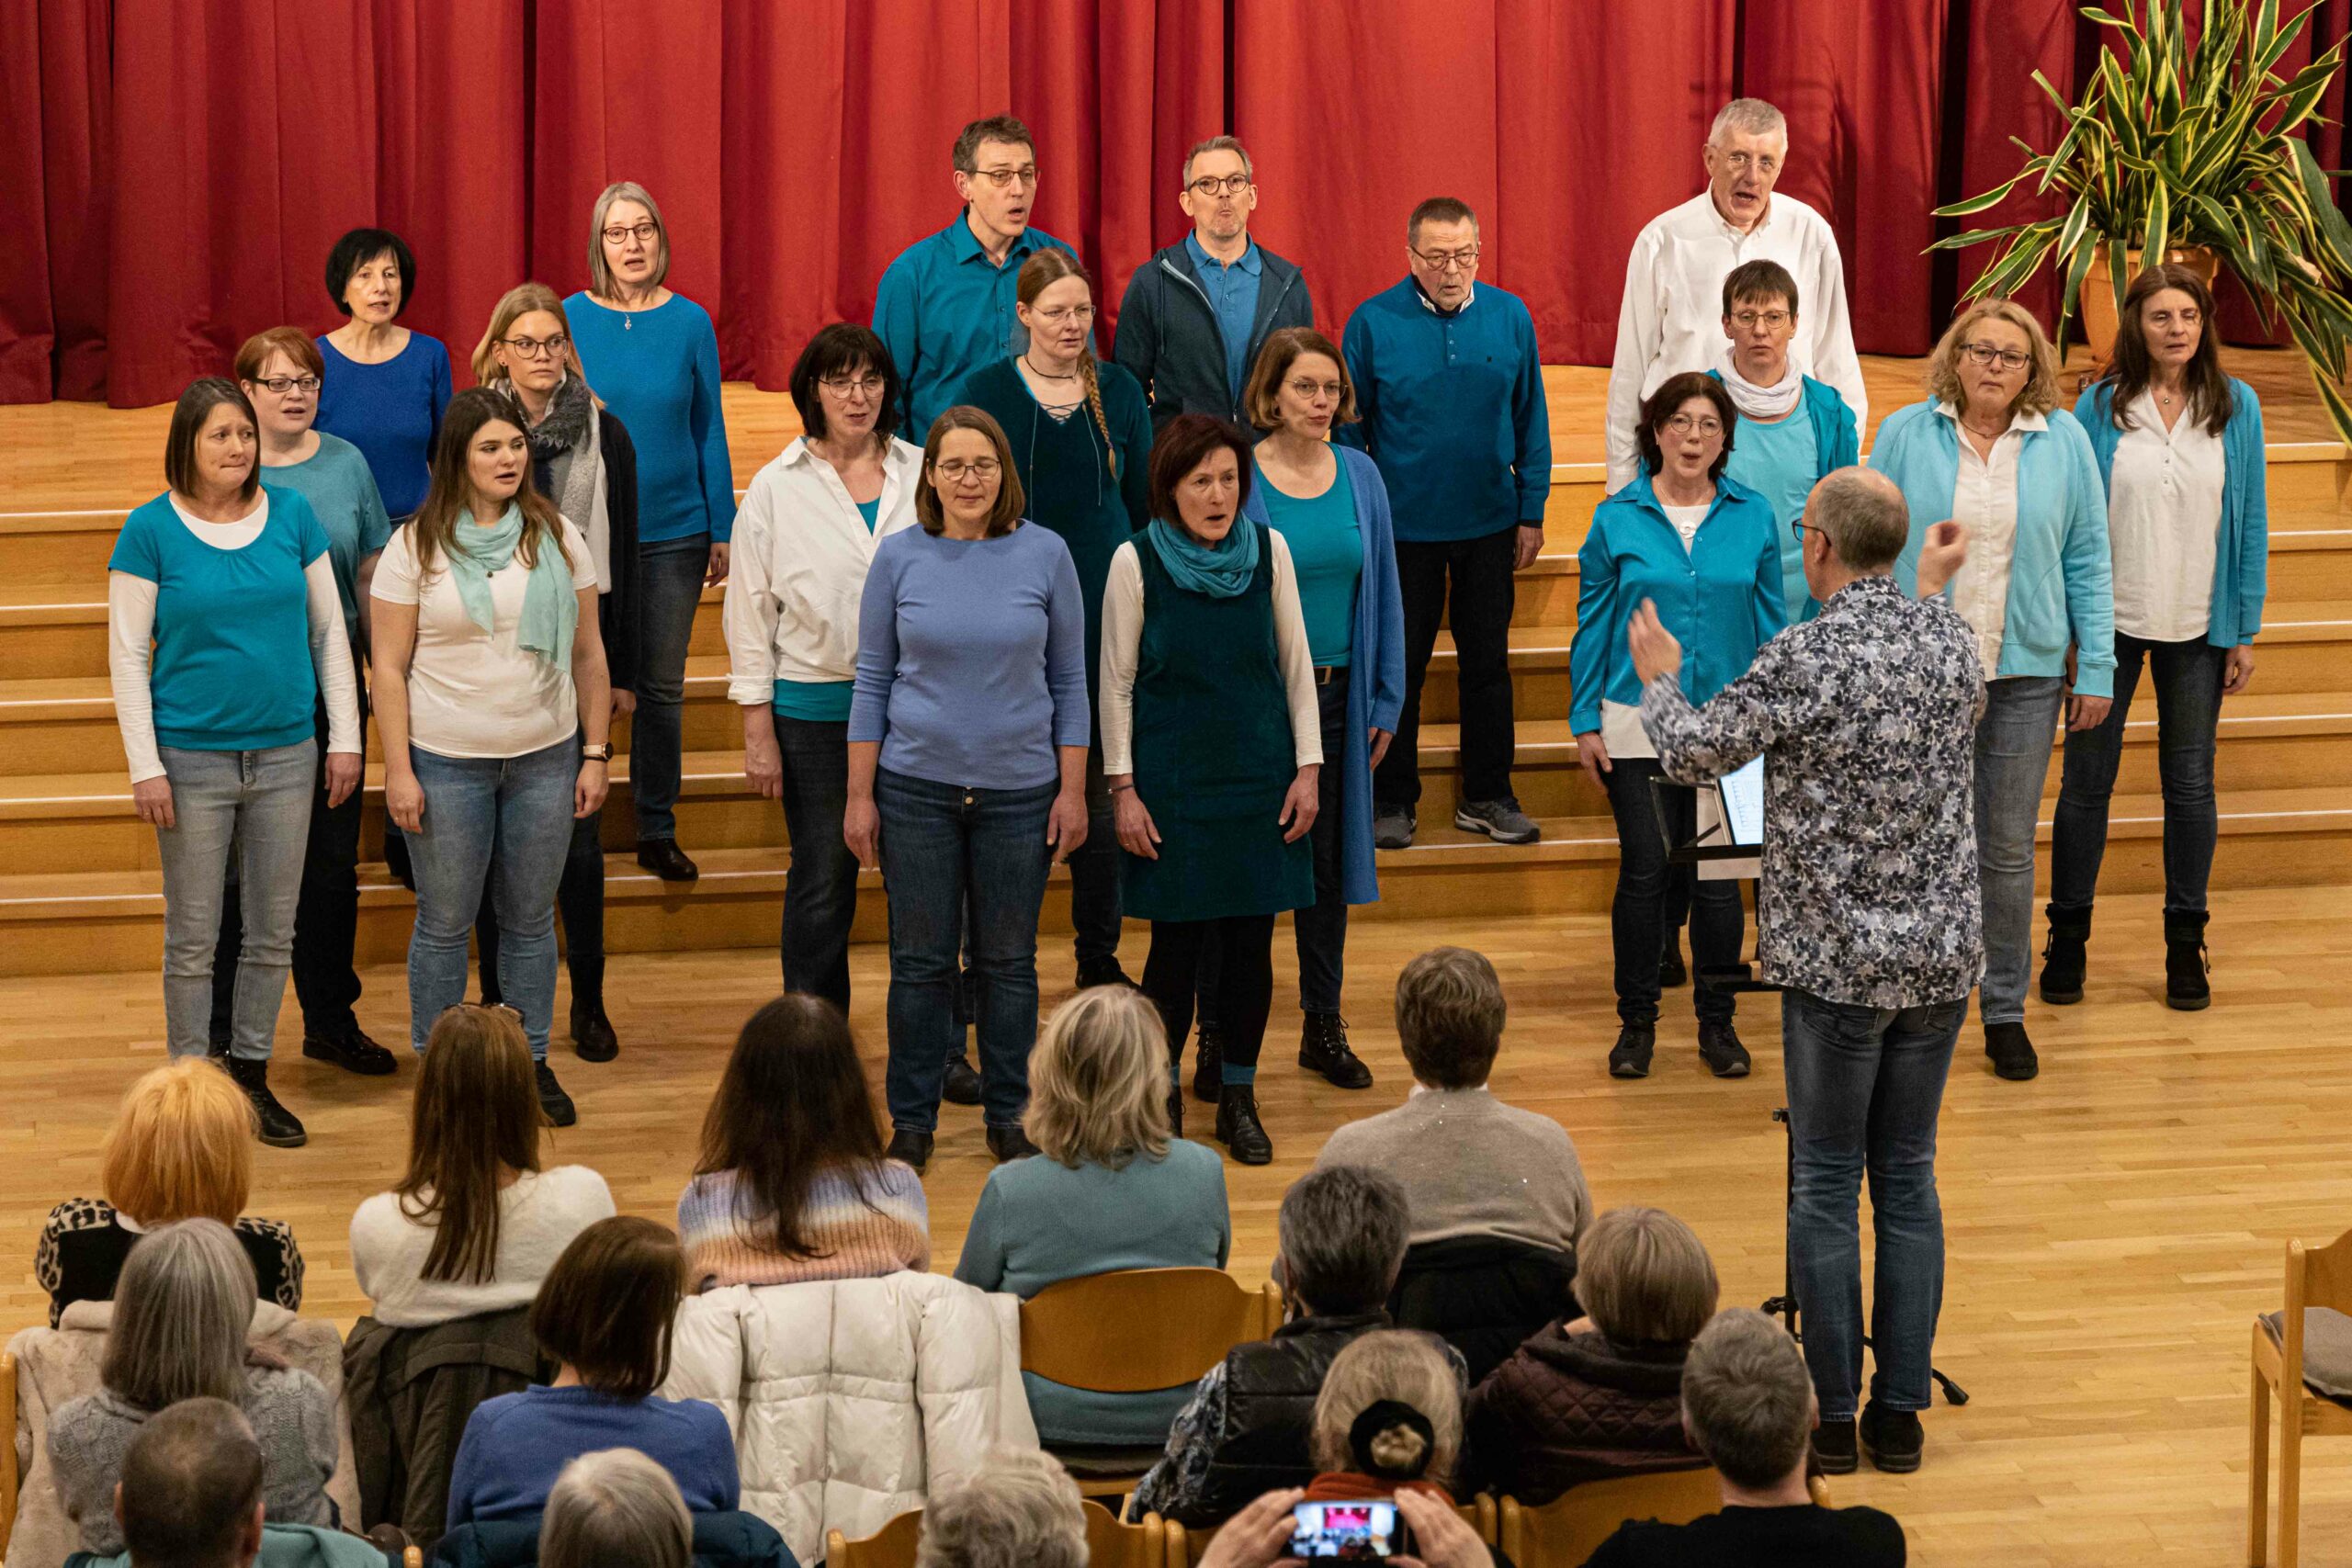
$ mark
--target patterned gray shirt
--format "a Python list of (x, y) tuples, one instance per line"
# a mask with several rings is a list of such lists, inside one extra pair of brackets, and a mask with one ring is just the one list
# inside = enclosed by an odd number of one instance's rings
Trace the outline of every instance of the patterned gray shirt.
[(1973, 824), (1973, 730), (1985, 704), (1983, 671), (1970, 626), (1939, 598), (1917, 602), (1885, 576), (1860, 579), (1838, 592), (1815, 620), (1783, 631), (1758, 651), (1748, 671), (1695, 710), (1670, 679), (1648, 682), (1640, 717), (1668, 775), (1689, 784), (1713, 779), (1765, 755), (1765, 839), (1758, 894), (1758, 973), (1765, 980), (1834, 1001), (1894, 1010), (1935, 1004), (1966, 995), (1984, 970), (1979, 875)]

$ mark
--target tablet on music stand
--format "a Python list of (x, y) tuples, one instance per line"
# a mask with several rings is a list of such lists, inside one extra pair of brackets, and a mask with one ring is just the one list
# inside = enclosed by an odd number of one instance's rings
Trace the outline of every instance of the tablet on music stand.
[[(1763, 758), (1759, 755), (1742, 768), (1702, 786), (1682, 785), (1661, 777), (1652, 780), (1652, 802), (1669, 864), (1757, 857), (1761, 851), (1764, 830)], [(1694, 838), (1678, 840), (1668, 808), (1668, 790), (1703, 790), (1713, 793), (1719, 808), (1717, 821), (1699, 830)]]

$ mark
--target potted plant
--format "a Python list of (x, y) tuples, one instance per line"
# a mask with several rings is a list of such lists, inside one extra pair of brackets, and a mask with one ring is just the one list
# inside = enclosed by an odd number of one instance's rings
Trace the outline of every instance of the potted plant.
[(1981, 215), (2020, 189), (2062, 193), (2064, 210), (2032, 221), (1957, 233), (1935, 243), (1932, 251), (2002, 242), (2001, 253), (1967, 289), (1969, 297), (2009, 293), (2046, 265), (2064, 277), (2058, 342), (2080, 302), (2098, 357), (2107, 357), (2121, 301), (2143, 254), (2230, 265), (2267, 315), (2285, 322), (2341, 437), (2352, 444), (2352, 409), (2337, 384), (2352, 338), (2352, 232), (2302, 135), (2343, 63), (2347, 40), (2340, 40), (2289, 77), (2277, 68), (2309, 20), (2309, 10), (2281, 25), (2278, 0), (2203, 0), (2201, 28), (2192, 36), (2185, 0), (2120, 0), (2121, 15), (2093, 6), (2081, 14), (2112, 35), (2077, 103), (2069, 105), (2038, 70), (2031, 78), (2059, 108), (2067, 128), (2055, 148), (2044, 152), (2013, 137), (2028, 159), (2017, 175), (1984, 194), (1936, 209), (1939, 218)]

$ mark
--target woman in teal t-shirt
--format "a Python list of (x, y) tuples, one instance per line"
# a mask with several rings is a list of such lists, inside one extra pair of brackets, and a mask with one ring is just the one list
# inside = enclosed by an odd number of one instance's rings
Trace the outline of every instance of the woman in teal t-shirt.
[(164, 458), (169, 491), (129, 514), (109, 562), (109, 660), (113, 694), (138, 816), (156, 827), (165, 902), (164, 998), (168, 1047), (174, 1057), (207, 1053), (215, 946), (230, 855), (236, 854), (244, 922), (226, 1066), (254, 1106), (263, 1141), (284, 1147), (303, 1144), (307, 1133), (267, 1088), (267, 1066), (286, 984), (319, 755), (313, 713), (322, 704), (326, 719), (325, 795), (334, 807), (358, 788), (364, 759), (352, 662), (326, 533), (300, 491), (260, 484), (258, 426), (252, 405), (232, 381), (209, 377), (191, 383), (175, 406)]

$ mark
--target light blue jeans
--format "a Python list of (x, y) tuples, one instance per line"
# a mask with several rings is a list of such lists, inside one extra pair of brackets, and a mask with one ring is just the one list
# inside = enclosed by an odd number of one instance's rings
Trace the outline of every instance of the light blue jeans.
[(2064, 694), (2058, 677), (2010, 677), (1988, 682), (1986, 708), (1974, 731), (1974, 826), (1979, 858), (1985, 968), (1979, 992), (1979, 1016), (1984, 1024), (2023, 1021), (2030, 968), (2036, 827)]
[(573, 832), (574, 785), (582, 764), (578, 734), (555, 745), (512, 758), (452, 759), (411, 747), (412, 764), (425, 798), (420, 831), (407, 833), (416, 886), (416, 910), (408, 963), (413, 1045), (420, 1054), (439, 1014), (466, 998), (469, 944), (487, 878), (501, 930), (498, 968), (503, 998), (520, 1013), (535, 1061), (546, 1058), (558, 968), (554, 906)]
[(268, 1060), (290, 968), (292, 942), (311, 809), (318, 745), (309, 737), (290, 746), (239, 752), (158, 748), (172, 790), (175, 826), (157, 832), (165, 902), (164, 994), (168, 1051), (175, 1057), (207, 1054), (214, 962), (232, 854), (241, 889), (242, 943), (231, 1014), (231, 1054), (245, 1060)]

